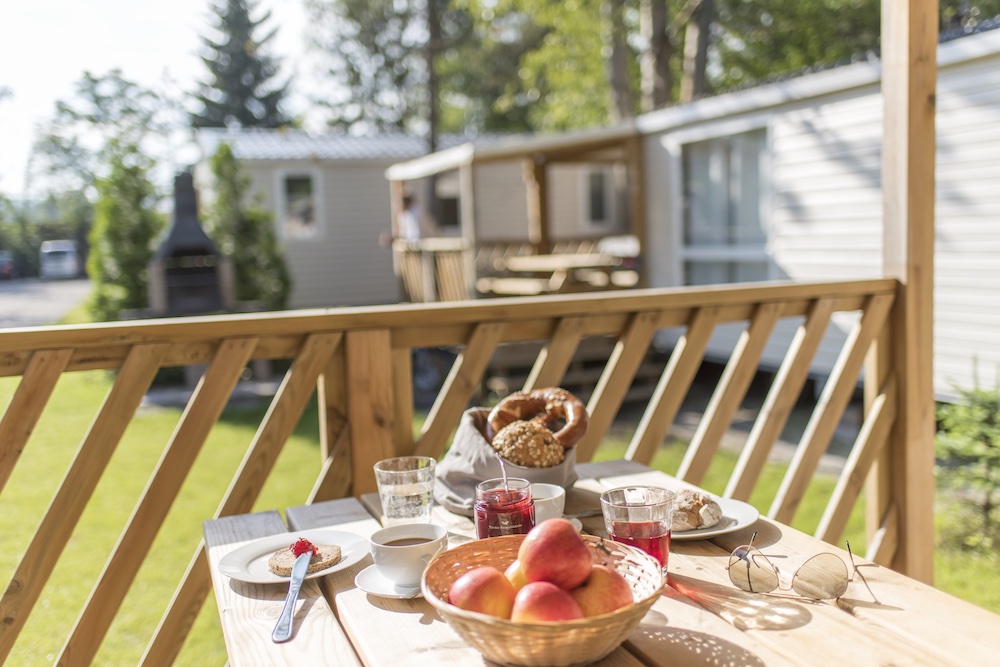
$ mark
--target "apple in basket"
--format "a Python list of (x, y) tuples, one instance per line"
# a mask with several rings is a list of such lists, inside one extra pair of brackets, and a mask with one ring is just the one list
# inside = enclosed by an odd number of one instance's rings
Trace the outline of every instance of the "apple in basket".
[(568, 621), (583, 618), (583, 613), (579, 605), (569, 592), (552, 583), (543, 581), (536, 581), (527, 584), (517, 592), (510, 619), (515, 622), (525, 622), (530, 623)]
[(510, 618), (515, 598), (515, 588), (503, 573), (493, 566), (482, 566), (470, 570), (462, 575), (453, 582), (448, 592), (448, 603), (465, 610), (478, 612), (501, 618)]
[(507, 578), (512, 584), (516, 592), (519, 591), (528, 581), (518, 560), (514, 560), (505, 570), (504, 573)]
[(592, 565), (591, 552), (573, 524), (564, 518), (553, 518), (539, 524), (530, 530), (519, 547), (517, 560), (526, 580), (530, 582), (547, 581), (567, 591), (571, 590), (584, 582), (591, 573)]
[(632, 589), (625, 577), (612, 568), (602, 564), (594, 564), (589, 576), (585, 582), (571, 591), (572, 596), (578, 604), (584, 616), (589, 617), (611, 612), (632, 603), (634, 599)]

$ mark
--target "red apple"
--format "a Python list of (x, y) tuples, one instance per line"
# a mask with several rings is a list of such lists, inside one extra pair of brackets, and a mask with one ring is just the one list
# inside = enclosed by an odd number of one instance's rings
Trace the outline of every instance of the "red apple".
[(462, 609), (482, 613), (506, 619), (510, 619), (516, 593), (512, 585), (501, 570), (491, 566), (482, 566), (466, 572), (454, 581), (448, 591), (448, 602)]
[(572, 620), (582, 618), (583, 614), (578, 604), (569, 592), (552, 583), (539, 581), (527, 583), (516, 595), (510, 620), (517, 622), (555, 622)]
[(528, 582), (518, 560), (515, 560), (507, 567), (504, 573), (507, 578), (512, 584), (515, 590), (518, 591)]
[(519, 548), (517, 559), (520, 563), (520, 567), (528, 582), (548, 581), (568, 591), (580, 585), (590, 574), (592, 562), (591, 552), (573, 524), (564, 518), (558, 517), (546, 521), (536, 526), (527, 534)]
[(579, 605), (583, 613), (587, 617), (608, 613), (631, 603), (635, 600), (631, 587), (626, 579), (619, 572), (608, 566), (601, 564), (594, 564), (590, 574), (584, 583), (571, 591), (571, 595)]

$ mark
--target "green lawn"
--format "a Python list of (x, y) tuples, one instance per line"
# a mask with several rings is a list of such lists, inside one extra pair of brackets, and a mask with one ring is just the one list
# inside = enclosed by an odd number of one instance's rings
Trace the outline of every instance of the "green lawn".
[[(76, 616), (90, 589), (182, 413), (179, 408), (143, 409), (127, 431), (53, 574), (20, 637), (8, 664), (35, 665), (53, 661)], [(120, 665), (137, 663), (200, 538), (202, 521), (212, 516), (252, 437), (266, 407), (228, 411), (212, 433), (163, 528), (96, 659), (96, 664)], [(5, 548), (0, 551), (0, 570), (9, 576), (34, 531), (107, 390), (110, 378), (103, 372), (65, 373), (41, 422), (0, 497), (0, 532)], [(277, 463), (277, 469), (266, 484), (256, 509), (280, 508), (303, 503), (320, 468), (315, 407), (311, 408)], [(1000, 613), (1000, 586), (996, 560), (938, 555), (937, 581), (940, 588)], [(208, 599), (181, 654), (179, 665), (225, 664), (226, 657), (213, 598)], [(818, 476), (803, 503), (794, 525), (810, 533), (815, 527), (835, 480)], [(769, 465), (750, 502), (766, 511), (780, 480), (782, 467)], [(722, 491), (736, 458), (730, 452), (719, 453), (703, 485), (714, 492)], [(671, 474), (677, 470), (683, 452), (681, 444), (663, 448), (653, 465)], [(852, 516), (847, 535), (856, 551), (864, 552), (863, 513), (860, 507)], [(625, 449), (625, 435), (613, 435), (598, 452), (598, 459), (621, 458)], [(7, 405), (19, 379), (0, 379), (0, 405)]]

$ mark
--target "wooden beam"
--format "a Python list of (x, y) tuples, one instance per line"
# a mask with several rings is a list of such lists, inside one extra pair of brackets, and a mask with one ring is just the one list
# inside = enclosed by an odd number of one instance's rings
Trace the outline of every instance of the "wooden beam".
[(476, 293), (475, 286), (477, 275), (476, 261), (477, 243), (477, 224), (475, 216), (475, 190), (474, 167), (471, 163), (460, 166), (459, 177), (460, 226), (463, 238), (466, 242), (466, 247), (464, 251), (464, 258), (467, 294), (470, 299), (475, 298)]
[(937, 70), (938, 0), (884, 0), (882, 7), (882, 51), (884, 115), (882, 168), (884, 221), (883, 266), (885, 276), (899, 279), (900, 286), (893, 313), (892, 365), (898, 375), (899, 415), (890, 444), (892, 465), (890, 496), (899, 512), (900, 542), (892, 567), (922, 581), (932, 582), (934, 533), (933, 515), (935, 406), (932, 381), (935, 172), (935, 102)]
[(543, 156), (528, 156), (523, 162), (523, 179), (525, 184), (527, 197), (528, 233), (529, 240), (539, 254), (544, 254), (550, 251), (551, 245), (551, 239), (548, 216), (548, 201), (547, 166)]

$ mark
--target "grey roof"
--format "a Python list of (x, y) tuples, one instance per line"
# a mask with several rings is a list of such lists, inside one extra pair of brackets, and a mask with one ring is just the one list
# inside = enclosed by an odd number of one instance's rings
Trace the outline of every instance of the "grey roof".
[[(219, 143), (226, 142), (232, 147), (235, 157), (241, 160), (306, 160), (310, 159), (331, 160), (402, 160), (414, 158), (428, 153), (425, 137), (406, 135), (388, 135), (354, 136), (342, 134), (311, 134), (302, 130), (249, 128), (236, 130), (220, 129), (203, 129), (198, 132), (198, 142), (206, 156), (213, 155)], [(451, 136), (440, 139), (440, 149), (460, 144), (469, 139), (459, 136)]]

